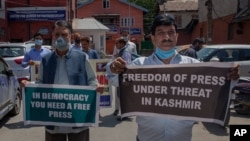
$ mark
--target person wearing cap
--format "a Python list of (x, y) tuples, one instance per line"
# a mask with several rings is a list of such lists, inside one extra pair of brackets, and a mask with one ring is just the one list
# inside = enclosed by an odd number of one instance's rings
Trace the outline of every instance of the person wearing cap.
[(193, 40), (192, 44), (184, 53), (184, 55), (194, 58), (198, 59), (197, 58), (197, 56), (196, 52), (200, 50), (202, 47), (204, 43), (203, 39), (199, 38), (197, 38)]
[[(151, 27), (151, 36), (152, 42), (155, 46), (155, 50), (150, 56), (146, 57), (140, 57), (134, 60), (133, 60), (131, 64), (127, 64), (121, 57), (116, 58), (111, 62), (107, 64), (107, 74), (118, 74), (122, 73), (126, 69), (126, 65), (161, 65), (191, 63), (199, 63), (199, 61), (193, 58), (187, 56), (183, 56), (179, 54), (176, 50), (176, 45), (178, 37), (177, 28), (175, 21), (172, 15), (168, 14), (158, 14), (155, 18)], [(137, 131), (137, 141), (191, 141), (192, 135), (192, 129), (195, 121), (189, 120), (181, 120), (173, 118), (146, 116), (137, 116), (136, 121), (138, 126)], [(227, 75), (231, 79), (239, 79), (239, 65), (237, 65), (231, 69)], [(113, 83), (118, 83), (117, 81)]]

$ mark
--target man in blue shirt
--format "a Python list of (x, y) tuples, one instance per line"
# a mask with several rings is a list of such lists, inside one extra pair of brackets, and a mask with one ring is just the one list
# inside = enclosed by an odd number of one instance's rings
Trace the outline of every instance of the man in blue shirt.
[(41, 33), (35, 33), (33, 37), (34, 39), (35, 45), (30, 51), (26, 52), (26, 53), (23, 60), (22, 59), (22, 63), (21, 66), (25, 68), (26, 66), (27, 68), (30, 64), (30, 66), (35, 65), (36, 60), (37, 61), (41, 61), (42, 57), (46, 54), (50, 53), (51, 51), (51, 50), (42, 46), (43, 42), (43, 37)]
[(193, 42), (191, 46), (189, 46), (191, 47), (187, 49), (184, 53), (184, 55), (194, 58), (198, 59), (197, 58), (197, 56), (196, 52), (200, 50), (202, 47), (204, 43), (204, 41), (200, 38), (196, 38)]
[(42, 57), (43, 56), (48, 53), (52, 51), (44, 47), (42, 47), (43, 41), (43, 37), (41, 33), (35, 33), (33, 37), (35, 42), (35, 46), (28, 52), (27, 51), (22, 62), (22, 66), (25, 67), (27, 67), (29, 65), (33, 65), (36, 63), (33, 61), (41, 61)]
[(82, 37), (81, 38), (82, 51), (86, 53), (87, 54), (88, 54), (89, 59), (99, 59), (100, 58), (96, 50), (90, 48), (90, 38), (88, 37), (84, 37), (86, 36)]

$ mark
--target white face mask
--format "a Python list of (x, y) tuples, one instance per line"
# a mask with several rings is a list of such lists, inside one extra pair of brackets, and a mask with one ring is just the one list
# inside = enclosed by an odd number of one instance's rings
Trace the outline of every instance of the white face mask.
[(125, 37), (124, 38), (124, 39), (126, 42), (129, 41), (129, 35)]
[(59, 50), (61, 51), (65, 51), (69, 49), (70, 45), (62, 36), (59, 36), (54, 42), (54, 47)]
[(43, 40), (41, 39), (35, 39), (35, 45), (41, 46), (43, 44)]

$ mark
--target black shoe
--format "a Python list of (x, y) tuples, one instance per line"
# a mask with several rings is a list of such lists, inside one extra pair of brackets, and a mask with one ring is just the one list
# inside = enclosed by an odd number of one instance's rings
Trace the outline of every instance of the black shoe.
[(117, 116), (119, 112), (120, 111), (116, 109), (113, 113), (113, 115)]
[(117, 119), (117, 121), (124, 121), (130, 119), (127, 117), (121, 118), (121, 116), (118, 116)]
[(130, 119), (127, 117), (125, 117), (121, 119), (122, 121)]
[(122, 121), (122, 120), (121, 116), (118, 116), (117, 119), (117, 121)]

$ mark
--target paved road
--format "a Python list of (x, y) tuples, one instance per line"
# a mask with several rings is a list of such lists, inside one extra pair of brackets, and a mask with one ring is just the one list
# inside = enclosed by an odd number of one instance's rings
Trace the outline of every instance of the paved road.
[[(93, 141), (135, 141), (137, 126), (133, 117), (129, 120), (121, 122), (117, 121), (115, 116), (112, 115), (114, 108), (106, 108), (101, 110), (101, 117), (99, 127), (90, 129), (90, 140)], [(22, 114), (15, 117), (7, 117), (0, 121), (0, 141), (44, 141), (44, 128), (40, 126), (24, 126), (22, 120)], [(229, 141), (229, 128), (224, 129), (217, 125), (211, 124), (206, 124), (206, 126), (200, 123), (199, 123), (194, 126), (193, 131), (193, 136), (192, 141)], [(243, 116), (237, 115), (232, 109), (231, 114), (230, 124), (250, 124), (250, 116)]]

